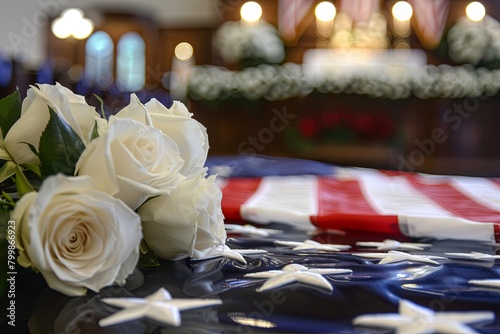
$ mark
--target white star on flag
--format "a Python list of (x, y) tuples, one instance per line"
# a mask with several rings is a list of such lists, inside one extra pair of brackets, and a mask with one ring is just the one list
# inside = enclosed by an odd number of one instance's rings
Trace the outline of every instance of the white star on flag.
[(180, 311), (200, 308), (222, 304), (222, 301), (218, 299), (180, 299), (182, 298), (173, 299), (168, 291), (161, 287), (154, 293), (145, 298), (106, 298), (102, 299), (103, 302), (110, 305), (123, 308), (123, 309), (112, 315), (100, 320), (99, 325), (103, 327), (134, 320), (146, 317), (150, 319), (155, 320), (165, 325), (181, 326), (181, 322)]
[(251, 273), (245, 275), (245, 277), (258, 278), (269, 278), (256, 292), (261, 292), (277, 288), (295, 282), (297, 282), (325, 289), (329, 291), (333, 291), (333, 287), (331, 285), (322, 275), (336, 274), (351, 274), (353, 270), (345, 269), (338, 269), (310, 268), (297, 264), (290, 264), (283, 267), (282, 270), (272, 270), (263, 272)]
[(227, 245), (223, 245), (222, 249), (215, 248), (211, 251), (207, 252), (204, 257), (200, 258), (191, 258), (192, 261), (204, 261), (216, 259), (222, 257), (234, 260), (246, 265), (247, 261), (245, 260), (244, 255), (254, 255), (265, 254), (269, 252), (261, 249), (230, 249)]
[(477, 279), (473, 280), (469, 280), (468, 283), (472, 285), (474, 285), (492, 288), (500, 288), (500, 279)]
[(439, 263), (433, 260), (445, 260), (448, 258), (437, 256), (419, 255), (415, 255), (403, 252), (397, 251), (390, 251), (386, 253), (354, 253), (351, 255), (362, 257), (374, 259), (380, 259), (379, 264), (386, 264), (404, 261), (408, 261), (428, 263), (430, 264), (439, 265)]
[(433, 244), (419, 243), (413, 243), (401, 242), (391, 239), (386, 239), (381, 242), (356, 242), (356, 246), (369, 247), (374, 247), (378, 250), (383, 250), (383, 251), (400, 249), (401, 250), (423, 250), (424, 248), (431, 247)]
[(346, 235), (346, 232), (341, 230), (335, 229), (325, 229), (317, 228), (317, 229), (310, 231), (307, 232), (307, 235), (312, 237), (317, 236), (324, 234), (341, 235)]
[(235, 260), (244, 264), (248, 264), (247, 263), (243, 256), (241, 251), (237, 250), (233, 250), (226, 245), (219, 245), (218, 247), (214, 247), (205, 252), (202, 257), (197, 257), (193, 256), (191, 259), (195, 261), (210, 259), (214, 258), (223, 257)]
[(445, 255), (456, 258), (468, 259), (477, 260), (489, 260), (500, 259), (500, 255), (494, 255), (478, 252), (471, 252), (469, 253), (445, 253)]
[(278, 240), (274, 242), (277, 245), (284, 246), (293, 247), (293, 250), (303, 250), (301, 251), (309, 250), (324, 251), (337, 252), (343, 250), (349, 249), (352, 247), (348, 245), (334, 244), (322, 244), (318, 242), (311, 240), (305, 240), (304, 242), (286, 241), (282, 241)]
[(246, 255), (263, 254), (267, 254), (268, 252), (267, 250), (259, 249), (232, 249), (232, 251), (236, 252), (242, 255)]
[(272, 234), (281, 234), (284, 232), (281, 230), (274, 229), (258, 228), (252, 225), (225, 224), (225, 228), (227, 232), (233, 233), (237, 233), (245, 235), (255, 235), (259, 236), (266, 237)]
[(495, 313), (488, 311), (443, 312), (435, 312), (406, 300), (401, 300), (399, 304), (399, 313), (377, 314), (372, 314), (362, 315), (353, 319), (353, 325), (360, 326), (386, 328), (395, 329), (396, 334), (403, 334), (410, 333), (414, 334), (425, 333), (448, 333), (465, 334), (478, 333), (465, 324), (469, 324), (484, 321), (492, 321), (495, 317)]

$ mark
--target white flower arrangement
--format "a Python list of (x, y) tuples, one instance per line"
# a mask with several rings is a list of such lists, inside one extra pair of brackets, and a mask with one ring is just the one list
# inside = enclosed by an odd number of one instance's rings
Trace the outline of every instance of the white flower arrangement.
[(216, 31), (213, 38), (213, 48), (222, 58), (226, 62), (230, 64), (238, 63), (244, 60), (254, 60), (272, 64), (281, 62), (284, 58), (285, 54), (284, 45), (275, 27), (268, 23), (262, 20), (257, 24), (247, 24), (237, 21), (228, 21), (223, 23)]
[(387, 31), (387, 21), (383, 13), (377, 12), (372, 15), (366, 24), (354, 27), (352, 20), (348, 14), (344, 12), (339, 12), (335, 18), (335, 23), (333, 33), (330, 38), (330, 43), (332, 48), (347, 49), (356, 48), (379, 49), (385, 49), (388, 47), (389, 43)]
[(447, 40), (449, 48), (449, 54), (452, 60), (458, 63), (469, 63), (477, 66), (481, 62), (488, 62), (500, 58), (500, 23), (495, 19), (487, 15), (479, 22), (474, 22), (466, 17), (460, 17), (450, 29), (447, 35)]
[(251, 100), (262, 98), (271, 101), (283, 100), (300, 97), (304, 97), (314, 91), (323, 93), (336, 94), (346, 93), (364, 95), (375, 98), (403, 99), (413, 95), (421, 99), (438, 98), (462, 98), (469, 97), (490, 96), (496, 95), (500, 88), (500, 70), (490, 70), (483, 68), (474, 68), (470, 65), (455, 66), (443, 65), (430, 65), (422, 66), (418, 72), (402, 71), (389, 71), (385, 68), (368, 72), (351, 73), (340, 70), (336, 73), (325, 73), (321, 76), (312, 78), (306, 74), (302, 64), (286, 63), (282, 65), (262, 65), (237, 71), (232, 71), (226, 68), (206, 65), (194, 67), (188, 83), (188, 95), (195, 100), (223, 100), (229, 98), (243, 98)]
[[(225, 245), (226, 236), (221, 208), (221, 191), (204, 166), (209, 147), (208, 138), (205, 127), (194, 119), (184, 104), (175, 101), (171, 108), (167, 108), (154, 99), (143, 105), (135, 94), (131, 94), (129, 105), (108, 119), (103, 118), (80, 96), (59, 84), (49, 85), (31, 86), (22, 102), (18, 91), (0, 101), (0, 160), (0, 184), (2, 188), (2, 209), (10, 213), (10, 221), (15, 223), (15, 245), (19, 254), (17, 261), (21, 266), (30, 267), (41, 273), (51, 288), (70, 296), (84, 295), (88, 289), (96, 291), (113, 284), (123, 284), (136, 267), (141, 256), (152, 250), (159, 258), (168, 260), (188, 257), (199, 259), (221, 256), (228, 256), (244, 262), (243, 258)], [(15, 180), (15, 191), (6, 191), (9, 179)], [(36, 175), (36, 182), (30, 179), (29, 175)]]

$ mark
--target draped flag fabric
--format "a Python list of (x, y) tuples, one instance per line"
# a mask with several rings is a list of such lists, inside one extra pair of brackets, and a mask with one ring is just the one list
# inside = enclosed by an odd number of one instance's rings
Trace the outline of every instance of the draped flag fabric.
[(424, 46), (428, 48), (436, 48), (440, 42), (446, 25), (450, 2), (449, 0), (409, 0), (410, 3), (413, 9), (413, 25), (415, 32)]
[(278, 11), (278, 25), (279, 31), (285, 43), (290, 44), (295, 44), (305, 29), (312, 22), (307, 22), (306, 18), (311, 10), (315, 2), (311, 0), (279, 0)]
[(336, 168), (336, 172), (331, 175), (293, 175), (254, 177), (235, 177), (225, 178), (221, 186), (223, 193), (222, 209), (227, 221), (242, 221), (264, 224), (274, 222), (286, 223), (307, 229), (314, 228), (385, 233), (411, 237), (428, 237), (438, 239), (469, 239), (487, 242), (500, 242), (500, 179), (458, 176), (433, 175), (405, 172), (393, 172), (353, 167), (351, 168)]
[(341, 0), (340, 11), (348, 14), (352, 21), (354, 25), (361, 23), (365, 23), (369, 21), (372, 15), (380, 10), (380, 0)]

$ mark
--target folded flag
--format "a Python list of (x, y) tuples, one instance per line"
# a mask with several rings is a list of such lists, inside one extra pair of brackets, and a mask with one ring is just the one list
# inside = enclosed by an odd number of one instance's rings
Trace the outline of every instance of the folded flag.
[(475, 177), (436, 175), (379, 170), (363, 168), (338, 168), (330, 175), (275, 175), (260, 177), (231, 177), (222, 179), (221, 186), (223, 192), (222, 209), (227, 221), (243, 221), (264, 224), (274, 222), (286, 223), (306, 229), (314, 228), (398, 234), (410, 237), (428, 237), (438, 239), (464, 239), (491, 242), (500, 242), (500, 179)]

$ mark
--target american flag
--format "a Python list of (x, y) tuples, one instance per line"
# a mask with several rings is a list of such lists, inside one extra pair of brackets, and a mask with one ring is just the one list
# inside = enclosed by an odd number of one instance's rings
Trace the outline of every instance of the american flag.
[(380, 0), (341, 0), (340, 11), (348, 14), (354, 24), (368, 22), (371, 17), (374, 13), (379, 11), (380, 7)]
[(264, 224), (272, 222), (281, 222), (308, 229), (314, 228), (381, 233), (411, 237), (429, 237), (437, 239), (467, 239), (488, 242), (500, 242), (500, 179), (475, 177), (435, 175), (405, 172), (391, 172), (365, 168), (337, 168), (333, 175), (293, 175), (254, 177), (239, 177), (227, 178), (221, 186), (223, 192), (222, 209), (227, 222), (241, 221)]
[(278, 27), (283, 40), (288, 43), (292, 43), (296, 42), (302, 33), (306, 25), (304, 21), (313, 6), (315, 2), (311, 0), (280, 0), (278, 10)]
[(446, 24), (450, 4), (449, 0), (408, 0), (413, 8), (414, 26), (416, 33), (424, 46), (429, 48), (433, 48), (437, 46), (441, 40)]

